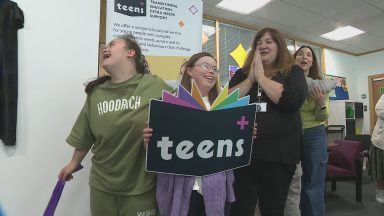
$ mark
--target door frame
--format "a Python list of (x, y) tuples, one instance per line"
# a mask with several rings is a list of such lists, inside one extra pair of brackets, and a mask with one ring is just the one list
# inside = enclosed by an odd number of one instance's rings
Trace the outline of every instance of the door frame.
[(371, 134), (373, 130), (375, 125), (374, 124), (375, 106), (373, 99), (373, 91), (372, 87), (373, 79), (380, 78), (384, 78), (384, 73), (380, 74), (377, 74), (368, 76), (368, 82), (369, 96), (370, 114), (370, 128)]

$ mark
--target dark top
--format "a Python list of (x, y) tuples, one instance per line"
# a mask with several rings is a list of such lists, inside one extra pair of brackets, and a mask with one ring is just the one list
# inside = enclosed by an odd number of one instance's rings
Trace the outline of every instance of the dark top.
[[(256, 115), (257, 129), (257, 137), (253, 144), (252, 155), (252, 159), (256, 159), (274, 162), (280, 162), (286, 164), (296, 164), (300, 159), (300, 152), (302, 140), (302, 130), (301, 119), (299, 110), (306, 98), (308, 89), (303, 70), (298, 65), (293, 65), (290, 74), (286, 77), (280, 74), (276, 75), (271, 79), (284, 85), (284, 90), (277, 104), (271, 101), (266, 94), (262, 91), (261, 102), (267, 102), (267, 112), (258, 112)], [(247, 76), (242, 69), (239, 69), (230, 81), (229, 86), (230, 88), (242, 82)], [(257, 102), (257, 93), (258, 85), (256, 82), (247, 94), (250, 95), (250, 102)]]
[(23, 27), (24, 19), (22, 10), (18, 7), (16, 3), (8, 0), (0, 0), (0, 139), (2, 139), (5, 145), (15, 145), (16, 141), (17, 104), (18, 90), (18, 84), (17, 49), (18, 51), (17, 42), (17, 30)]

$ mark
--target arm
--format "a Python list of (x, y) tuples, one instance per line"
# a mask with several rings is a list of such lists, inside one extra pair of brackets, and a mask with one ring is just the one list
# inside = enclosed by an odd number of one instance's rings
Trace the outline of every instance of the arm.
[(283, 89), (284, 91), (283, 85), (273, 80), (266, 77), (265, 74), (264, 69), (259, 51), (256, 48), (255, 54), (252, 65), (250, 70), (249, 75), (253, 75), (254, 80), (258, 83), (260, 87), (268, 97), (271, 101), (277, 104), (282, 95)]
[(67, 181), (73, 179), (72, 173), (75, 172), (86, 155), (88, 153), (89, 149), (87, 150), (81, 150), (76, 148), (74, 151), (73, 156), (71, 160), (60, 172), (58, 178)]
[(381, 96), (377, 103), (375, 107), (375, 111), (378, 117), (379, 118), (383, 120), (384, 120), (384, 95), (381, 95)]
[(144, 149), (147, 150), (148, 144), (150, 140), (150, 136), (151, 138), (152, 136), (153, 129), (152, 128), (148, 128), (148, 124), (147, 122), (147, 127), (143, 129), (143, 135), (144, 143), (143, 141)]
[(238, 84), (234, 86), (229, 89), (229, 93), (230, 93), (235, 90), (238, 89), (239, 89), (239, 98), (244, 97), (249, 92), (253, 85), (253, 82), (249, 79), (247, 78)]
[(319, 86), (322, 91), (326, 93), (330, 92), (331, 91), (336, 88), (336, 84), (333, 80), (327, 79), (319, 80), (315, 80), (309, 77), (306, 77), (306, 81), (308, 86), (309, 91), (313, 86)]
[(277, 104), (282, 95), (282, 93), (284, 89), (283, 85), (264, 76), (264, 77), (259, 78), (258, 81), (259, 84), (262, 89), (271, 101)]
[(293, 65), (291, 69), (290, 74), (285, 78), (284, 89), (278, 103), (277, 102), (278, 107), (284, 110), (290, 110), (295, 111), (299, 110), (303, 103), (307, 97), (308, 93), (308, 87), (306, 83), (304, 73), (300, 66), (294, 65)]
[(322, 122), (326, 121), (328, 119), (329, 115), (329, 97), (327, 94), (325, 97), (325, 102), (323, 106), (316, 106), (315, 115), (316, 120)]
[(59, 178), (67, 181), (73, 179), (72, 173), (76, 171), (79, 165), (84, 158), (95, 141), (95, 137), (94, 137), (90, 128), (89, 121), (89, 96), (87, 99), (71, 131), (70, 135), (66, 138), (66, 142), (75, 148), (71, 161), (60, 171)]
[(252, 75), (250, 71), (247, 76), (246, 74), (245, 74), (243, 69), (240, 69), (236, 71), (234, 75), (231, 79), (229, 83), (229, 93), (233, 92), (234, 90), (239, 89), (239, 96), (240, 98), (246, 96), (248, 93), (252, 88), (254, 83), (254, 79), (253, 74)]

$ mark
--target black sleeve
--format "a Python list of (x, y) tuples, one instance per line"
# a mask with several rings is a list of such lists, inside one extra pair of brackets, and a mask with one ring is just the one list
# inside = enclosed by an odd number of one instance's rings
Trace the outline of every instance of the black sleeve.
[(14, 7), (13, 16), (14, 20), (16, 29), (20, 29), (24, 27), (24, 16), (23, 12), (17, 5), (16, 3)]
[(242, 69), (241, 68), (237, 70), (234, 75), (229, 82), (229, 88), (231, 88), (237, 85), (246, 79), (247, 77), (244, 73)]
[(304, 73), (301, 67), (297, 65), (293, 65), (290, 74), (287, 76), (286, 81), (284, 84), (284, 89), (277, 105), (280, 108), (284, 110), (290, 110), (294, 111), (299, 110), (306, 98), (308, 93), (308, 89)]

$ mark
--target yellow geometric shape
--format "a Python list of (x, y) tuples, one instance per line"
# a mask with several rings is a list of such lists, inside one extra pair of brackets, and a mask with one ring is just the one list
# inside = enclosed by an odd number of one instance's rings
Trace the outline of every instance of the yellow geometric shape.
[(181, 21), (178, 23), (180, 27), (182, 27), (186, 24), (182, 21)]
[(242, 44), (240, 43), (235, 50), (233, 50), (230, 54), (234, 60), (235, 60), (239, 67), (242, 67), (244, 64), (247, 54), (247, 53)]
[(209, 39), (207, 35), (203, 32), (202, 33), (202, 45), (204, 45)]
[(228, 82), (217, 97), (216, 99), (211, 106), (211, 109), (209, 110), (214, 110), (216, 106), (217, 106), (222, 102), (228, 97)]
[(192, 96), (199, 105), (205, 110), (207, 110), (207, 109), (201, 95), (197, 86), (194, 80), (192, 80), (192, 85), (191, 92)]

